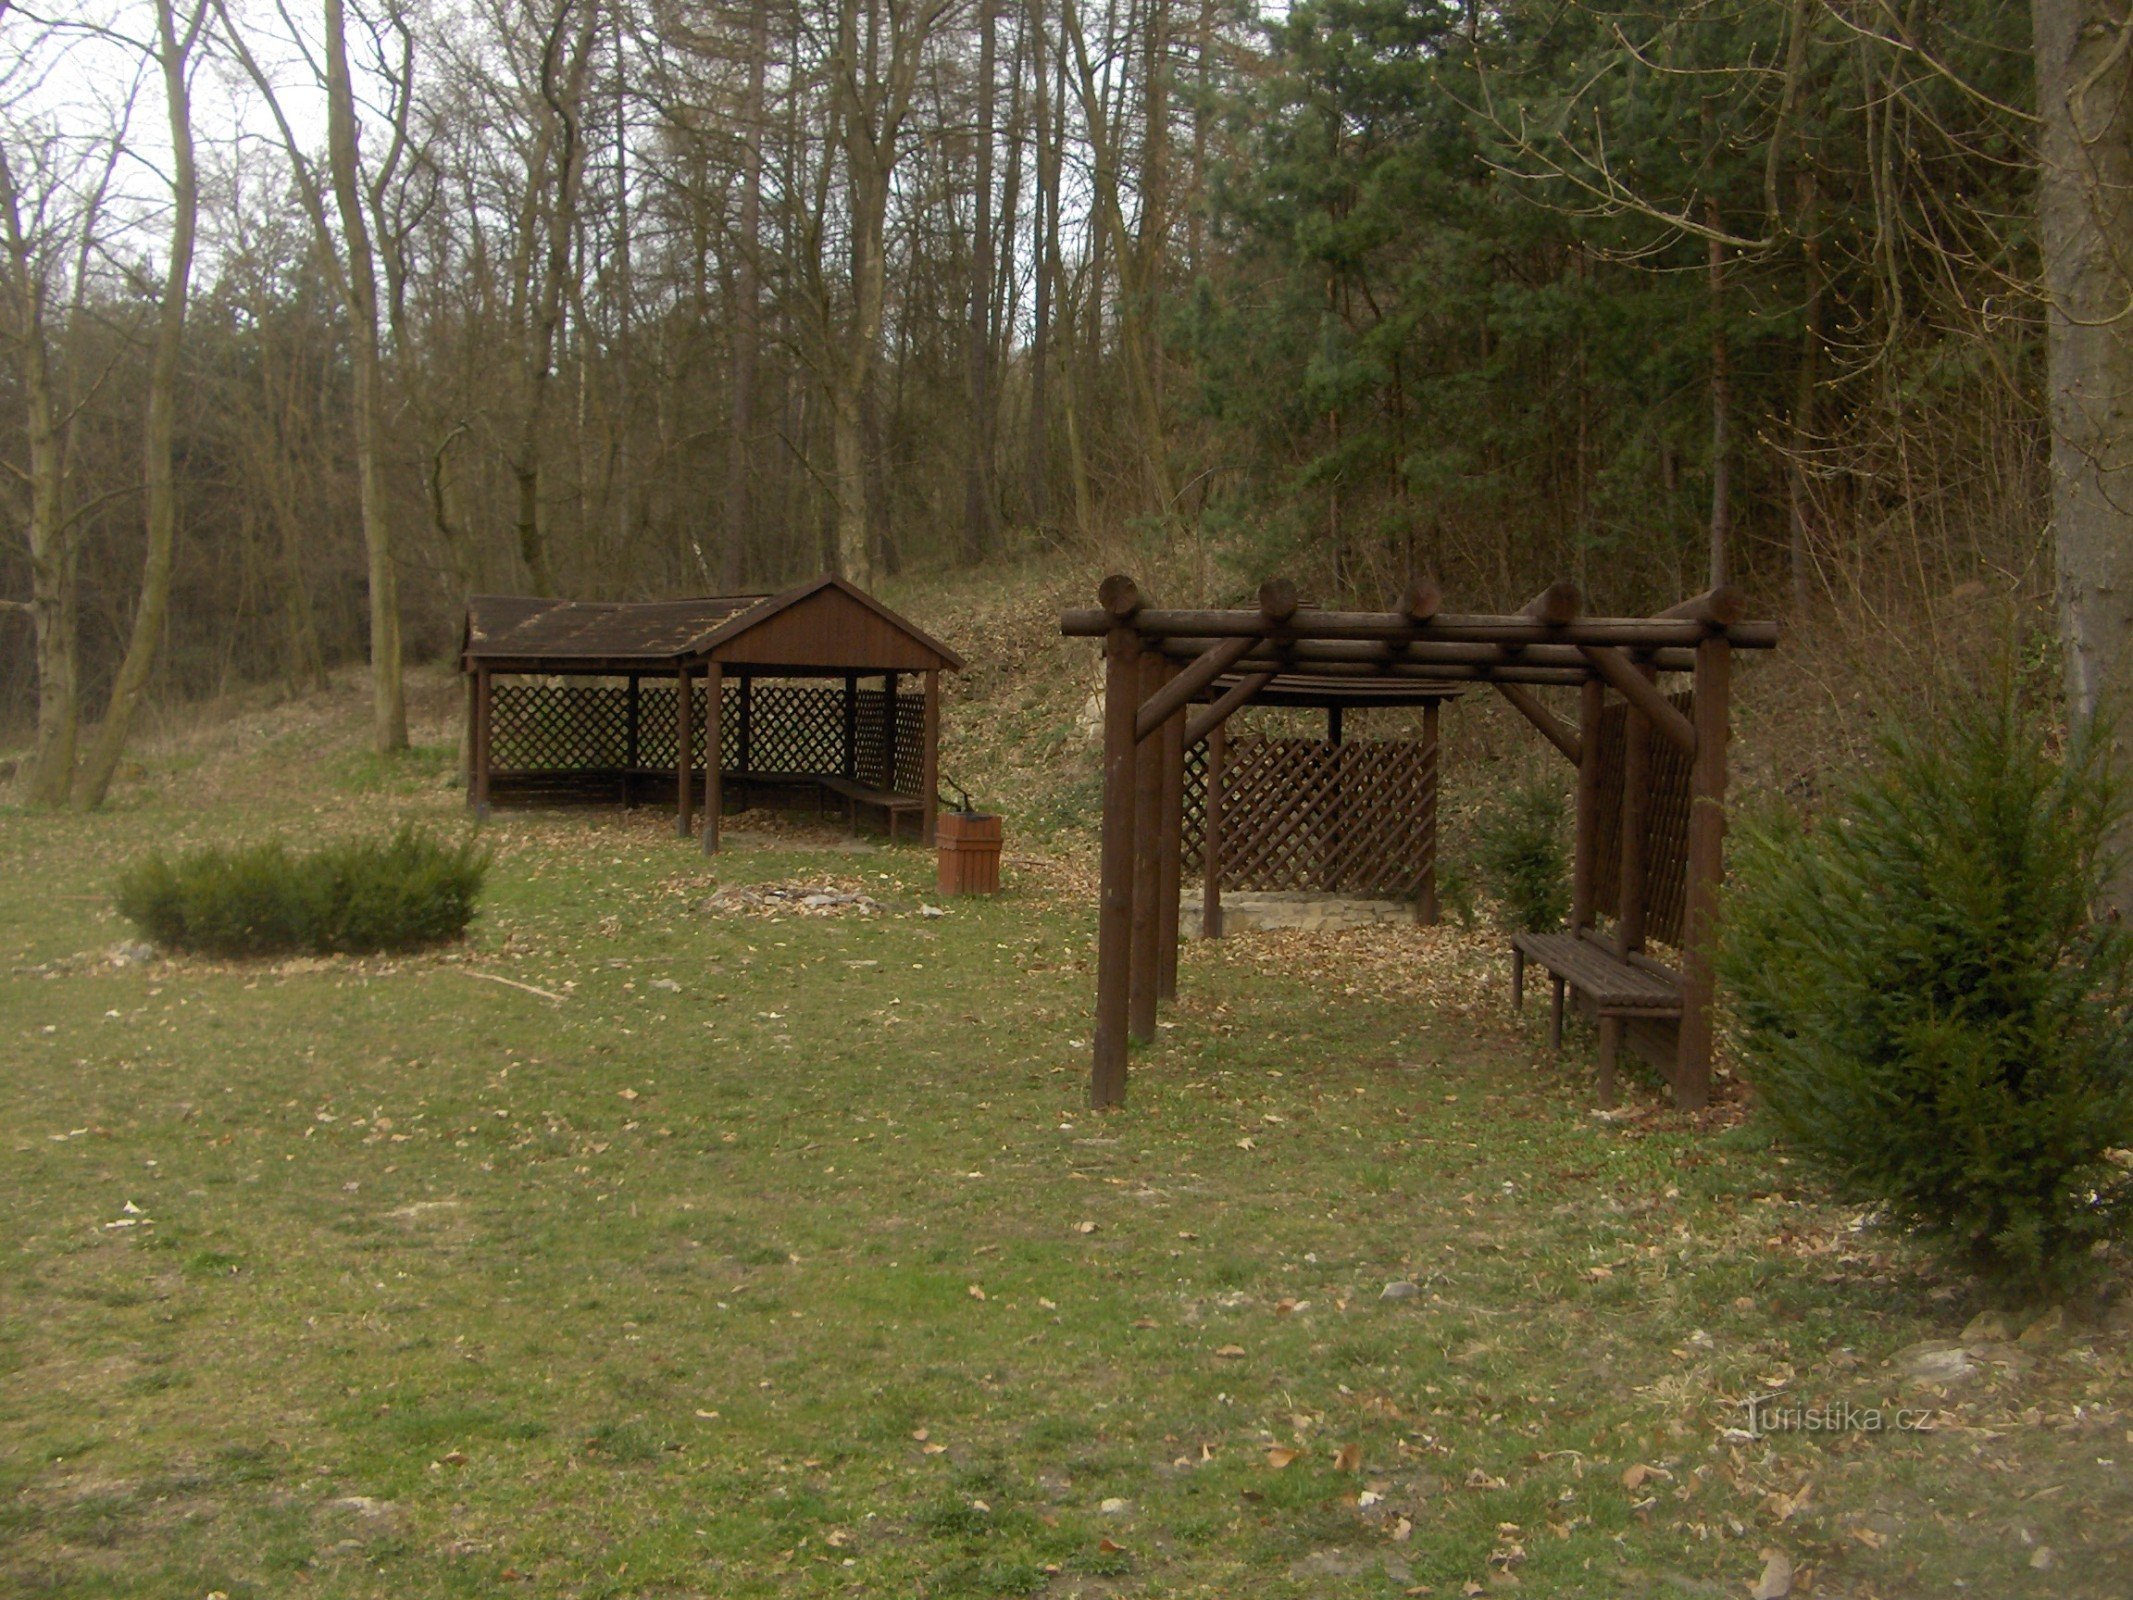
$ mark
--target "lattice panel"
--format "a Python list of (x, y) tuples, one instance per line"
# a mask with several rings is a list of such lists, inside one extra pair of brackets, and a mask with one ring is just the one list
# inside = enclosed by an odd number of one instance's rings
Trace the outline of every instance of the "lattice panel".
[[(750, 744), (745, 763), (735, 754), (734, 763), (756, 773), (835, 775), (843, 773), (843, 687), (758, 683), (752, 687), (749, 722)], [(738, 723), (741, 713), (733, 707), (729, 714)]]
[[(638, 769), (671, 770), (676, 766), (676, 738), (677, 688), (671, 683), (642, 685), (641, 698)], [(727, 682), (722, 686), (720, 732), (720, 761), (722, 770), (732, 770), (739, 761), (739, 683)], [(706, 686), (700, 681), (692, 684), (692, 770), (702, 769), (707, 719)]]
[[(491, 765), (494, 772), (538, 773), (668, 771), (676, 765), (677, 686), (670, 682), (639, 685), (637, 748), (629, 748), (629, 690), (621, 685), (499, 682), (492, 685)], [(748, 736), (744, 750), (741, 680), (722, 683), (720, 730), (721, 771), (832, 776), (845, 774), (845, 690), (841, 683), (824, 685), (756, 682), (748, 686)], [(894, 708), (896, 738), (894, 773), (885, 766), (884, 692), (875, 688), (854, 694), (852, 773), (859, 783), (916, 794), (923, 780), (924, 705), (922, 695), (898, 694)], [(706, 732), (706, 688), (693, 684), (692, 768), (702, 770)]]
[[(1645, 845), (1647, 937), (1669, 944), (1680, 944), (1684, 913), (1691, 772), (1690, 758), (1656, 730), (1651, 735)], [(1594, 888), (1596, 911), (1612, 917), (1619, 914), (1623, 784), (1628, 706), (1616, 701), (1603, 708), (1600, 732), (1600, 801)], [(1684, 715), (1693, 715), (1693, 694), (1685, 691), (1669, 698)]]
[[(1226, 746), (1223, 775), (1223, 888), (1239, 890), (1311, 890), (1389, 898), (1419, 897), (1436, 857), (1436, 750), (1417, 741), (1354, 741), (1336, 745), (1320, 740), (1233, 736)], [(1197, 745), (1187, 752), (1184, 791), (1183, 846), (1189, 871), (1201, 871), (1207, 784), (1206, 747)]]
[(922, 794), (924, 772), (924, 705), (922, 696), (899, 695), (896, 707), (897, 741), (894, 782), (884, 786), (902, 794)]
[(626, 688), (582, 685), (560, 686), (516, 682), (493, 684), (490, 727), (492, 769), (534, 771), (616, 770), (626, 765), (628, 707)]
[(923, 775), (924, 696), (899, 692), (895, 706), (895, 772), (887, 771), (885, 756), (884, 690), (863, 688), (856, 695), (856, 746), (854, 779), (868, 786), (908, 794), (920, 793)]

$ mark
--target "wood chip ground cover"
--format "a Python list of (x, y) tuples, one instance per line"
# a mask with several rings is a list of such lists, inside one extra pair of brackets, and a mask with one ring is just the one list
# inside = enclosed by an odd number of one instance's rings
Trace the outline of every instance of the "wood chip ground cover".
[[(467, 947), (416, 958), (272, 965), (104, 959), (128, 934), (108, 910), (114, 866), (137, 848), (459, 821), (440, 692), (420, 752), (398, 764), (359, 754), (360, 697), (329, 716), (263, 710), (242, 735), (168, 746), (99, 818), (0, 814), (0, 1308), (0, 1593), (135, 1596), (1378, 1595), (1748, 1595), (1757, 1585), (1816, 1595), (2124, 1596), (2132, 1546), (2133, 1391), (2125, 1317), (2040, 1333), (1970, 1323), (1983, 1302), (1802, 1180), (1736, 1102), (1694, 1127), (1641, 1086), (1620, 1120), (1591, 1115), (1585, 1040), (1551, 1057), (1542, 1002), (1512, 1015), (1496, 939), (1447, 929), (1268, 935), (1187, 949), (1180, 1001), (1136, 1063), (1129, 1109), (1096, 1119), (1083, 1108), (1093, 923), (1083, 840), (1011, 850), (1006, 895), (923, 919), (933, 864), (913, 848), (875, 850), (828, 873), (803, 832), (706, 861), (656, 813), (500, 816), (492, 893)], [(696, 907), (721, 887), (830, 881), (880, 901), (880, 917), (706, 917)], [(1747, 1395), (1918, 1413), (1925, 1429), (1744, 1435)], [(1934, 1366), (1927, 1340), (1975, 1353)]]

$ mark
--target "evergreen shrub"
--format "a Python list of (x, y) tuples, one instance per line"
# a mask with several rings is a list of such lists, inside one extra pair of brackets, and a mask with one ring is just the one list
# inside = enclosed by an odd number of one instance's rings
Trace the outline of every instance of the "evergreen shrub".
[(1570, 908), (1569, 861), (1565, 837), (1566, 805), (1558, 789), (1542, 780), (1528, 779), (1504, 791), (1481, 817), (1476, 826), (1477, 861), (1487, 888), (1498, 904), (1507, 927), (1540, 933), (1560, 926)]
[(1844, 783), (1812, 829), (1782, 813), (1741, 830), (1723, 961), (1753, 1082), (1782, 1131), (1853, 1201), (1879, 1203), (1893, 1220), (1919, 1228), (2006, 1290), (2046, 1293), (2078, 1281), (2096, 1243), (2123, 1228), (2133, 1177), (2110, 1153), (2133, 1142), (2133, 1039), (2128, 1012), (2133, 933), (2097, 910), (2116, 865), (2113, 842), (2126, 813), (2099, 737), (2056, 750), (2050, 729), (2008, 696), (1978, 698), (1945, 716), (1886, 735), (1879, 764)]
[(448, 845), (421, 831), (404, 828), (387, 840), (348, 840), (299, 856), (277, 841), (237, 849), (201, 848), (173, 862), (157, 851), (127, 869), (117, 886), (118, 909), (150, 940), (161, 947), (223, 957), (401, 951), (458, 938), (470, 923), (488, 865), (488, 855), (470, 840)]

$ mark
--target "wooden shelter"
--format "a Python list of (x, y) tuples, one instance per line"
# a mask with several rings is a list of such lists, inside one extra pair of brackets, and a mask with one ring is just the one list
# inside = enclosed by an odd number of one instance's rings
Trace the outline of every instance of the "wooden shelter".
[[(484, 815), (494, 803), (673, 802), (679, 833), (689, 835), (701, 803), (703, 849), (714, 853), (727, 797), (753, 788), (809, 790), (856, 813), (864, 805), (886, 813), (893, 837), (899, 817), (914, 817), (921, 840), (932, 842), (936, 810), (941, 673), (964, 665), (954, 651), (852, 584), (827, 575), (780, 594), (619, 603), (479, 595), (468, 602), (460, 655), (469, 695), (469, 804)], [(918, 694), (901, 689), (911, 676), (920, 679)]]
[[(1697, 1108), (1708, 1101), (1712, 1040), (1713, 954), (1720, 877), (1732, 650), (1775, 647), (1775, 623), (1746, 621), (1742, 596), (1723, 587), (1648, 618), (1585, 618), (1574, 586), (1554, 584), (1515, 615), (1446, 614), (1434, 583), (1414, 583), (1394, 611), (1348, 613), (1300, 607), (1291, 584), (1268, 582), (1256, 610), (1163, 610), (1148, 605), (1130, 578), (1113, 575), (1099, 589), (1097, 608), (1064, 613), (1063, 632), (1105, 641), (1104, 764), (1097, 1008), (1090, 1095), (1097, 1108), (1124, 1101), (1129, 1042), (1153, 1039), (1159, 1001), (1174, 994), (1187, 750), (1207, 741), (1205, 761), (1219, 773), (1226, 720), (1253, 700), (1295, 704), (1422, 703), (1429, 778), (1415, 798), (1430, 807), (1432, 872), (1437, 705), (1464, 686), (1491, 684), (1578, 769), (1572, 917), (1567, 933), (1519, 936), (1514, 946), (1514, 988), (1530, 958), (1550, 970), (1556, 985), (1556, 1042), (1566, 987), (1600, 1024), (1603, 1098), (1611, 1097), (1615, 1053), (1625, 1040), (1669, 1079), (1677, 1104)], [(1580, 712), (1574, 728), (1551, 712), (1533, 690), (1550, 684), (1578, 689)], [(1656, 960), (1645, 947), (1653, 935), (1671, 935), (1682, 955), (1678, 969)], [(1689, 675), (1689, 691), (1668, 695), (1658, 681), (1663, 672)], [(1209, 813), (1219, 873), (1222, 784)], [(1311, 806), (1338, 805), (1314, 789)]]

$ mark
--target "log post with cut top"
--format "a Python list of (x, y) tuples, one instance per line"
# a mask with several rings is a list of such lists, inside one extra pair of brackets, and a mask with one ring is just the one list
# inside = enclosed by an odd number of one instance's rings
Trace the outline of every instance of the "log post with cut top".
[(1731, 647), (1724, 632), (1712, 630), (1698, 646), (1692, 711), (1696, 734), (1692, 771), (1682, 946), (1682, 1012), (1673, 1087), (1677, 1106), (1698, 1110), (1708, 1105), (1713, 1043), (1714, 963), (1723, 862), (1724, 802), (1727, 782), (1726, 743), (1729, 722)]
[(1092, 1108), (1121, 1105), (1126, 1097), (1133, 890), (1138, 691), (1141, 649), (1132, 621), (1142, 602), (1131, 580), (1115, 576), (1106, 580), (1098, 596), (1112, 624), (1105, 637), (1104, 740), (1096, 1005), (1090, 1097)]

